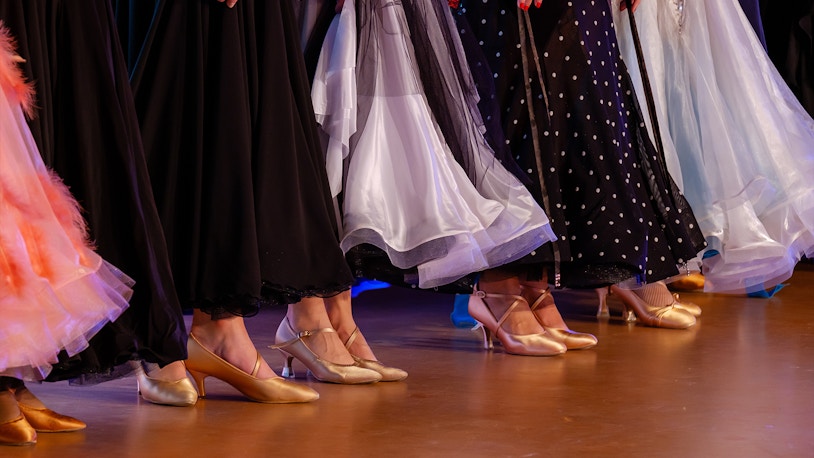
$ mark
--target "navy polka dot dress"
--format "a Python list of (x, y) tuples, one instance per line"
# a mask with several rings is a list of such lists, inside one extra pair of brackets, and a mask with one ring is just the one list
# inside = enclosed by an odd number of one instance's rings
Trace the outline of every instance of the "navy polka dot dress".
[[(499, 115), (509, 156), (502, 159), (516, 161), (525, 181), (548, 215), (559, 240), (523, 259), (521, 263), (554, 266), (563, 287), (595, 287), (624, 281), (651, 282), (679, 274), (679, 267), (701, 250), (705, 244), (690, 207), (667, 172), (663, 162), (648, 138), (626, 69), (619, 56), (611, 13), (606, 0), (544, 0), (542, 7), (529, 9), (530, 28), (521, 34), (523, 14), (511, 0), (467, 0), (457, 9), (461, 38), (480, 47), (487, 62), (469, 60), (473, 69), (488, 65), (492, 81), (481, 81), (478, 89), (493, 88), (481, 94), (486, 122)], [(541, 72), (535, 64), (531, 43), (535, 44)]]

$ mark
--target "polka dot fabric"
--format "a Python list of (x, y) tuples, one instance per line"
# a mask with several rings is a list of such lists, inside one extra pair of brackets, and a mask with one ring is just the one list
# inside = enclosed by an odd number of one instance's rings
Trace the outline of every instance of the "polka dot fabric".
[[(651, 282), (678, 274), (678, 266), (695, 256), (705, 245), (693, 214), (648, 138), (626, 69), (620, 58), (608, 2), (597, 0), (545, 0), (541, 9), (531, 8), (529, 12), (542, 75), (537, 74), (530, 48), (526, 47), (531, 98), (527, 97), (517, 9), (513, 2), (494, 0), (468, 0), (461, 6), (458, 21), (467, 20), (469, 28), (459, 27), (465, 40), (475, 41), (481, 48), (491, 70), (492, 82), (480, 81), (479, 89), (493, 84), (495, 94), (482, 94), (482, 98), (496, 97), (508, 149), (521, 169), (532, 192), (545, 208), (558, 239), (555, 247), (549, 244), (520, 262), (553, 264), (555, 249), (559, 255), (562, 286), (591, 287), (630, 280)], [(535, 153), (528, 104), (532, 103), (540, 148)], [(542, 90), (541, 79), (546, 89), (548, 111)]]

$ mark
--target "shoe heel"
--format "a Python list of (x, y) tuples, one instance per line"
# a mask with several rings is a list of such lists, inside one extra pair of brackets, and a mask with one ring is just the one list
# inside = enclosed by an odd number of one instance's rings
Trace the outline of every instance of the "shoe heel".
[(598, 308), (596, 316), (599, 318), (609, 318), (610, 314), (609, 309), (607, 303), (608, 288), (597, 288), (596, 291), (598, 298)]
[(188, 369), (188, 371), (195, 382), (199, 396), (201, 397), (205, 397), (205, 389), (204, 380), (208, 375), (200, 372), (194, 371)]
[(483, 342), (484, 349), (489, 350), (493, 350), (494, 348), (492, 336), (492, 332), (482, 324), (479, 323), (479, 326), (482, 332)]
[(285, 378), (295, 378), (295, 374), (293, 370), (293, 366), (292, 364), (294, 357), (290, 355), (283, 352), (286, 357), (286, 363), (282, 371), (281, 376)]
[(634, 309), (630, 308), (626, 303), (624, 306), (623, 315), (623, 317), (624, 321), (630, 323), (635, 322), (637, 321), (637, 317)]

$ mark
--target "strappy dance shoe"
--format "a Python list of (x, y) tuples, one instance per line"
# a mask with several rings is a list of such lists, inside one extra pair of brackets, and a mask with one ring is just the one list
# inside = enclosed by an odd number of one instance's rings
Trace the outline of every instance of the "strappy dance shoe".
[(297, 403), (314, 401), (319, 398), (319, 394), (309, 387), (290, 382), (279, 376), (262, 379), (256, 377), (261, 365), (262, 358), (258, 351), (255, 365), (251, 374), (245, 372), (221, 358), (201, 345), (194, 335), (190, 333), (188, 341), (188, 358), (185, 362), (186, 367), (196, 382), (200, 396), (205, 397), (204, 379), (210, 375), (229, 384), (253, 401), (265, 403)]
[(597, 289), (599, 300), (599, 310), (597, 315), (601, 317), (609, 317), (609, 310), (607, 304), (607, 297), (609, 293), (616, 295), (622, 300), (624, 307), (623, 318), (629, 322), (638, 321), (649, 326), (676, 329), (686, 329), (696, 324), (696, 320), (693, 315), (672, 304), (662, 307), (655, 307), (645, 302), (631, 290), (623, 289), (613, 285), (609, 287)]
[(29, 425), (39, 432), (53, 433), (78, 431), (86, 428), (86, 424), (82, 421), (69, 416), (60, 414), (44, 406), (38, 398), (24, 386), (13, 389), (14, 394), (19, 410), (25, 418)]
[[(573, 331), (567, 328), (563, 329), (550, 327), (544, 323), (539, 315), (535, 313), (537, 320), (549, 335), (560, 342), (564, 343), (568, 350), (576, 350), (587, 349), (593, 347), (598, 344), (598, 339), (592, 334)], [(551, 296), (550, 288), (543, 289), (531, 286), (521, 285), (521, 291), (524, 292), (527, 290), (532, 292), (538, 296), (531, 304), (530, 308), (532, 312), (542, 308), (552, 306), (556, 308), (556, 305), (552, 303), (544, 306), (543, 302), (546, 298)]]
[[(380, 381), (384, 382), (395, 381), (402, 381), (408, 377), (408, 373), (401, 369), (383, 365), (380, 361), (364, 359), (357, 356), (352, 353), (350, 354), (359, 367), (373, 370), (379, 373), (382, 377)], [(357, 326), (344, 344), (346, 349), (350, 352), (350, 347), (360, 333), (359, 329)]]
[(10, 417), (13, 419), (0, 423), (0, 444), (5, 445), (31, 445), (37, 443), (37, 432), (28, 422), (19, 409), (17, 401), (12, 393), (8, 390), (0, 391), (0, 412), (5, 417)]
[[(492, 335), (496, 336), (507, 353), (518, 355), (537, 356), (552, 356), (565, 353), (567, 347), (545, 332), (535, 334), (519, 335), (510, 333), (501, 327), (513, 311), (521, 307), (529, 310), (527, 301), (521, 296), (491, 293), (476, 290), (470, 297), (468, 308), (469, 314), (480, 323), (483, 332), (484, 348), (493, 349)], [(503, 315), (497, 319), (486, 301), (486, 298), (504, 300), (512, 300), (511, 304)]]
[(379, 372), (353, 364), (347, 365), (333, 363), (322, 359), (314, 353), (306, 343), (304, 339), (320, 333), (335, 333), (334, 328), (325, 328), (298, 332), (294, 331), (286, 316), (278, 328), (275, 340), (276, 344), (269, 347), (281, 351), (286, 357), (286, 366), (282, 373), (284, 377), (294, 377), (292, 362), (294, 357), (307, 367), (312, 376), (320, 381), (341, 384), (364, 384), (377, 382), (381, 380), (382, 376)]

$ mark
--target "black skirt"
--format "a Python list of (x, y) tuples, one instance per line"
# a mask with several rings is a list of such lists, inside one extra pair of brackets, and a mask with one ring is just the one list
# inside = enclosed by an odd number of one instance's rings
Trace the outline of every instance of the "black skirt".
[[(151, 15), (151, 23), (142, 43), (126, 43), (126, 49), (140, 49), (131, 78), (155, 195), (170, 254), (170, 261), (181, 301), (220, 317), (225, 314), (251, 315), (262, 302), (285, 304), (310, 296), (329, 296), (348, 288), (353, 279), (338, 244), (336, 219), (326, 176), (324, 155), (319, 140), (300, 43), (299, 29), (290, 2), (240, 0), (232, 10), (213, 0), (171, 0), (152, 3), (153, 7), (139, 9), (140, 0), (133, 0), (122, 12)], [(122, 23), (141, 24), (137, 17)]]

